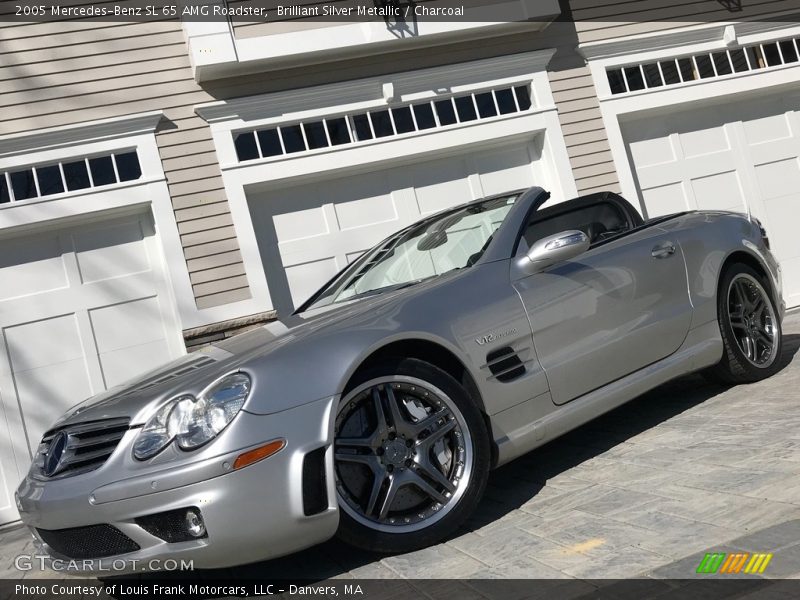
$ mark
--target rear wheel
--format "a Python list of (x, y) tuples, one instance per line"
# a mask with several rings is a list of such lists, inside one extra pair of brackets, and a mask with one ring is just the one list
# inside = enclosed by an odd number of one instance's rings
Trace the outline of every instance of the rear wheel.
[(414, 359), (399, 359), (386, 362), (360, 375), (341, 403), (337, 415), (335, 433), (335, 476), (341, 518), (338, 535), (347, 542), (367, 550), (383, 552), (405, 552), (435, 543), (454, 532), (475, 509), (485, 488), (490, 462), (489, 440), (480, 411), (464, 388), (447, 373), (428, 363)]
[(722, 277), (718, 293), (718, 318), (724, 349), (722, 360), (707, 373), (715, 380), (732, 384), (754, 382), (768, 377), (777, 372), (779, 365), (778, 359), (781, 353), (782, 331), (775, 302), (768, 291), (768, 286), (760, 274), (747, 265), (737, 263), (728, 267)]

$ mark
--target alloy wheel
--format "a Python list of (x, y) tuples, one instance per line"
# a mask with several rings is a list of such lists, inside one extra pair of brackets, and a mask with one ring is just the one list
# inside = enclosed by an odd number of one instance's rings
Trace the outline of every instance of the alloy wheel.
[(334, 457), (337, 489), (341, 508), (357, 521), (371, 528), (386, 532), (403, 533), (419, 530), (441, 520), (457, 503), (470, 483), (474, 451), (471, 436), (463, 416), (454, 402), (444, 392), (424, 381), (411, 377), (394, 376), (371, 380), (353, 390), (341, 403), (336, 422)]
[(737, 345), (748, 362), (759, 368), (766, 368), (772, 365), (777, 355), (780, 344), (780, 333), (774, 309), (767, 293), (759, 281), (747, 273), (739, 273), (730, 283), (727, 300), (728, 304), (729, 320)]

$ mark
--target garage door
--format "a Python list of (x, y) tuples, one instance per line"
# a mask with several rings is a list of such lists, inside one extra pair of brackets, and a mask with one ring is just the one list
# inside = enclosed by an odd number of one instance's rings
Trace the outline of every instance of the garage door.
[(160, 252), (150, 216), (133, 216), (99, 223), (0, 241), (0, 390), (0, 524), (17, 518), (12, 492), (28, 468), (32, 456), (44, 432), (56, 418), (79, 401), (183, 353), (161, 263)]
[(343, 267), (385, 237), (425, 215), (484, 196), (520, 189), (536, 184), (547, 188), (537, 160), (540, 155), (537, 142), (500, 148), (485, 149), (462, 155), (394, 166), (383, 170), (275, 191), (248, 198), (272, 300), (277, 310), (283, 314), (300, 304)]
[(769, 233), (773, 250), (781, 263), (784, 276), (784, 295), (789, 306), (800, 306), (800, 244), (797, 240), (800, 217), (800, 101), (797, 96), (766, 97), (695, 110), (679, 112), (625, 124), (623, 130), (647, 215), (651, 217), (687, 209), (722, 209), (749, 212), (762, 221)]

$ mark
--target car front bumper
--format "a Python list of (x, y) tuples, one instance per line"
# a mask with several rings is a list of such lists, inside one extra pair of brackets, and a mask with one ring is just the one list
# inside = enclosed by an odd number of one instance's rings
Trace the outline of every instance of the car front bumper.
[[(220, 568), (278, 557), (318, 544), (334, 535), (339, 519), (333, 475), (332, 432), (336, 399), (332, 397), (268, 416), (241, 412), (223, 435), (229, 447), (233, 438), (242, 446), (211, 457), (213, 444), (192, 462), (190, 453), (140, 469), (131, 456), (131, 447), (140, 429), (130, 429), (108, 461), (100, 469), (80, 475), (45, 481), (28, 474), (17, 491), (21, 520), (30, 527), (42, 550), (68, 569), (123, 572), (158, 570), (175, 566), (168, 560), (191, 561), (194, 568)], [(141, 549), (98, 559), (85, 560), (59, 553), (45, 544), (37, 530), (57, 531), (61, 535), (73, 535), (63, 530), (100, 524), (114, 526)], [(200, 509), (208, 537), (170, 543), (142, 528), (135, 519), (190, 507)], [(286, 439), (286, 446), (276, 454), (235, 471), (233, 465), (237, 455), (275, 439)], [(324, 452), (323, 467), (315, 460), (314, 464), (325, 471), (316, 477), (304, 477), (304, 469), (310, 469), (306, 456), (316, 451), (317, 458)], [(308, 515), (308, 495), (314, 493), (316, 508)]]

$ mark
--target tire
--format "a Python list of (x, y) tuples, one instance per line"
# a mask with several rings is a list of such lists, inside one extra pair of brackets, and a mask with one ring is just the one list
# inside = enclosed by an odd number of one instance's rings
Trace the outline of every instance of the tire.
[(340, 513), (338, 537), (351, 545), (373, 552), (394, 553), (408, 552), (439, 542), (454, 533), (475, 510), (484, 492), (490, 468), (490, 442), (481, 412), (466, 390), (450, 375), (433, 365), (417, 359), (399, 358), (387, 360), (357, 375), (343, 396), (337, 415), (335, 431), (334, 466)]
[(779, 370), (783, 336), (777, 308), (769, 286), (762, 275), (748, 265), (736, 263), (726, 268), (721, 277), (717, 297), (717, 314), (723, 345), (723, 356), (719, 363), (704, 373), (710, 380), (725, 384), (753, 383), (769, 377)]

